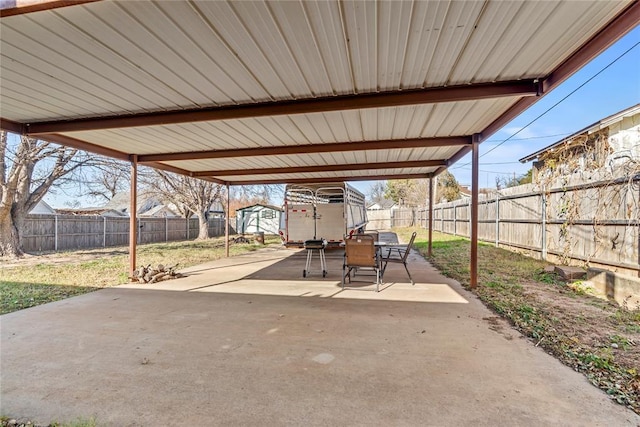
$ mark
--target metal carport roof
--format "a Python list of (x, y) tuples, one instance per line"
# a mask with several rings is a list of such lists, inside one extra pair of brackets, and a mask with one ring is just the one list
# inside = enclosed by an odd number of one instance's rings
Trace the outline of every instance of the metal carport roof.
[[(479, 144), (639, 23), (640, 5), (637, 1), (402, 1), (109, 1), (2, 0), (0, 47), (1, 128), (106, 155), (226, 184), (239, 184), (433, 177), (473, 150), (472, 215), (477, 221), (477, 169)], [(477, 265), (476, 239), (472, 228), (472, 286)]]
[(127, 160), (136, 154), (139, 162), (225, 183), (286, 182), (433, 176), (470, 151), (473, 134), (479, 143), (638, 23), (639, 4), (630, 1), (530, 2), (324, 1), (320, 2), (128, 1), (69, 2), (31, 1), (3, 2), (0, 65), (2, 100), (2, 128)]

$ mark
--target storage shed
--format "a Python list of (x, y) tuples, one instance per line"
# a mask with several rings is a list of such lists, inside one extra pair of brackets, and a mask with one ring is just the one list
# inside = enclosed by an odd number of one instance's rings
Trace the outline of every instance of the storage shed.
[(236, 228), (237, 232), (242, 234), (247, 233), (253, 233), (262, 232), (266, 234), (270, 234), (277, 235), (278, 233), (282, 209), (271, 205), (256, 204), (251, 206), (246, 207), (236, 210)]

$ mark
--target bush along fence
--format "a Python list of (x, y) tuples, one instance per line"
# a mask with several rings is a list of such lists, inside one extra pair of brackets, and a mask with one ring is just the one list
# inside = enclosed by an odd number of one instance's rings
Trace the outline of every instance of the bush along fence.
[[(531, 184), (509, 188), (489, 194), (481, 194), (478, 209), (478, 235), (480, 240), (502, 246), (526, 251), (548, 261), (605, 268), (627, 274), (640, 275), (640, 174), (624, 178), (575, 183), (568, 179), (555, 187), (542, 189)], [(434, 205), (433, 220), (433, 229), (449, 234), (470, 237), (471, 200), (464, 199)], [(369, 221), (368, 227), (381, 229), (404, 226), (428, 227), (428, 208), (402, 208), (391, 211), (368, 211)]]
[[(129, 218), (125, 217), (82, 216), (76, 215), (28, 215), (25, 221), (23, 232), (23, 250), (31, 253), (95, 248), (128, 245), (129, 241)], [(198, 218), (191, 219), (168, 217), (164, 218), (137, 218), (138, 230), (137, 238), (139, 244), (186, 240), (195, 239), (198, 235)], [(209, 237), (224, 236), (225, 218), (210, 218), (209, 223)], [(235, 233), (230, 226), (230, 234)]]

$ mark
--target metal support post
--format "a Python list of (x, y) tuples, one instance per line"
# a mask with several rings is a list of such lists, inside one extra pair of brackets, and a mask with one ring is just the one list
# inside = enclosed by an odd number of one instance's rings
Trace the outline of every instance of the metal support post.
[(229, 213), (230, 203), (229, 185), (227, 182), (226, 189), (226, 204), (225, 227), (225, 256), (229, 258), (229, 221), (230, 211)]
[(471, 207), (470, 229), (471, 239), (470, 281), (470, 287), (475, 288), (478, 283), (478, 203), (479, 199), (478, 195), (479, 175), (479, 135), (474, 133), (472, 141), (472, 184)]
[(136, 267), (137, 235), (138, 235), (137, 224), (137, 155), (131, 155), (131, 162), (130, 202), (129, 243), (129, 251), (130, 271), (130, 275), (132, 275)]

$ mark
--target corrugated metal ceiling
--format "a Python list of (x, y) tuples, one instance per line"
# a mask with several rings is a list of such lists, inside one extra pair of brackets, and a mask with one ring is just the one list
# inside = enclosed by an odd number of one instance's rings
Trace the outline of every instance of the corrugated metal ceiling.
[[(448, 1), (328, 1), (316, 2), (150, 1), (120, 2), (104, 1), (2, 17), (0, 40), (0, 82), (3, 128), (28, 133), (40, 125), (39, 136), (81, 147), (114, 150), (113, 155), (156, 155), (193, 152), (193, 160), (163, 160), (162, 164), (183, 173), (210, 171), (213, 178), (232, 183), (377, 176), (430, 175), (445, 168), (425, 163), (424, 167), (379, 167), (396, 162), (441, 160), (446, 167), (469, 150), (472, 134), (479, 141), (533, 101), (526, 99), (536, 92), (517, 89), (516, 81), (536, 83), (556, 73), (561, 81), (576, 69), (562, 66), (573, 57), (581, 65), (638, 23), (638, 6), (628, 1), (470, 2)], [(175, 119), (174, 112), (232, 108), (251, 104), (263, 108), (258, 116), (231, 116), (221, 119)], [(217, 150), (293, 147), (309, 144), (309, 153), (248, 155), (216, 159), (206, 154)], [(315, 145), (398, 139), (396, 148), (316, 153)], [(373, 108), (329, 106), (324, 100), (357, 100), (368, 93), (398, 94), (400, 98), (386, 97)], [(353, 164), (355, 169), (289, 174), (286, 168)], [(446, 94), (449, 87), (467, 95), (443, 102), (428, 97), (430, 88)], [(134, 125), (119, 123), (118, 118), (147, 114), (161, 119), (149, 127), (142, 116)], [(432, 138), (466, 136), (465, 144), (440, 146)], [(402, 140), (424, 138), (424, 146), (403, 148)], [(513, 81), (514, 94), (507, 96), (494, 87)], [(293, 103), (287, 113), (271, 112), (270, 108), (283, 102)], [(413, 91), (428, 100), (397, 101)], [(278, 173), (251, 174), (252, 169), (281, 168)], [(225, 176), (214, 172), (245, 169), (247, 174)], [(105, 118), (79, 127), (82, 118)], [(464, 90), (485, 87), (480, 97)], [(302, 104), (307, 100), (319, 101), (311, 107)]]

